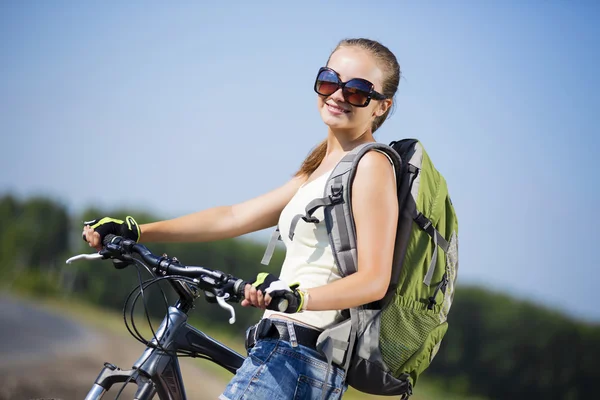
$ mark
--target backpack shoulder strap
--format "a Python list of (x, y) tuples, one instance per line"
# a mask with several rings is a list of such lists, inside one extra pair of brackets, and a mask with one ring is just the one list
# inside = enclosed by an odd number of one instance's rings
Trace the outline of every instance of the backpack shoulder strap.
[[(351, 189), (359, 161), (368, 151), (377, 150), (387, 155), (393, 163), (397, 178), (401, 176), (402, 162), (397, 152), (389, 146), (378, 142), (370, 142), (358, 146), (344, 156), (333, 170), (326, 183), (323, 197), (312, 201), (307, 205), (305, 215), (299, 214), (293, 218), (290, 229), (290, 239), (293, 240), (294, 230), (299, 220), (316, 223), (321, 222), (313, 216), (314, 211), (321, 207), (325, 208), (324, 212), (327, 231), (335, 262), (342, 277), (357, 272), (356, 233), (354, 219), (352, 213), (352, 202)], [(400, 179), (396, 179), (397, 185)]]
[(340, 163), (339, 175), (335, 176), (333, 174), (325, 188), (326, 192), (335, 188), (341, 187), (343, 202), (326, 209), (325, 219), (332, 252), (341, 276), (346, 276), (356, 272), (357, 268), (356, 234), (355, 223), (352, 211), (352, 184), (355, 177), (359, 161), (366, 153), (372, 150), (377, 150), (387, 155), (393, 163), (396, 174), (396, 184), (398, 184), (401, 173), (402, 164), (399, 154), (389, 146), (381, 143), (373, 142), (359, 146), (345, 156)]

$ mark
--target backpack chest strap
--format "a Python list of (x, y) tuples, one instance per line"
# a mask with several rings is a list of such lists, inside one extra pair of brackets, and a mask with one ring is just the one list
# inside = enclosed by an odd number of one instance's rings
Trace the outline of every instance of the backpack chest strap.
[(293, 240), (297, 224), (300, 219), (308, 223), (320, 223), (319, 219), (313, 216), (314, 212), (318, 209), (322, 207), (332, 206), (341, 203), (343, 200), (342, 194), (343, 186), (341, 180), (336, 179), (331, 187), (331, 194), (325, 197), (315, 199), (308, 203), (305, 209), (305, 214), (297, 214), (291, 221), (289, 233), (289, 239)]

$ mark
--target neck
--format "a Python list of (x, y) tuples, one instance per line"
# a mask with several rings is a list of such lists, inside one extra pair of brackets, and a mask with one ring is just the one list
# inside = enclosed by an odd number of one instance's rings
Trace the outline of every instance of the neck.
[(345, 153), (350, 151), (357, 146), (364, 143), (376, 141), (370, 129), (366, 131), (359, 133), (342, 130), (332, 130), (331, 127), (328, 131), (327, 142), (327, 150), (326, 157), (332, 155), (339, 153)]

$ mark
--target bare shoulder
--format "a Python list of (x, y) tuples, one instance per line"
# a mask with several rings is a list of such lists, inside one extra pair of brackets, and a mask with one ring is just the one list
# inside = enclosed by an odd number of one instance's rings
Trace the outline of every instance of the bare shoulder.
[(384, 213), (392, 207), (397, 206), (392, 203), (397, 202), (396, 181), (394, 169), (390, 160), (385, 154), (377, 151), (370, 151), (361, 158), (358, 164), (356, 175), (352, 184), (353, 210), (356, 217), (360, 218), (360, 209), (370, 210), (369, 213), (377, 212), (373, 209)]
[(356, 179), (375, 179), (379, 180), (381, 179), (385, 180), (389, 179), (393, 179), (394, 170), (393, 170), (391, 162), (388, 156), (378, 151), (368, 151), (361, 159), (358, 164), (357, 170)]

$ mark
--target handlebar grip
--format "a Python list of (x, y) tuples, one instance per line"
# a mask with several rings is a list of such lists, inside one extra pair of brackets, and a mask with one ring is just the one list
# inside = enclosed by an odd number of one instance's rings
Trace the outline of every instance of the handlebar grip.
[(280, 299), (279, 300), (277, 303), (277, 309), (278, 311), (283, 313), (284, 312), (288, 309), (289, 303), (288, 299), (284, 297)]
[(240, 301), (244, 299), (245, 297), (245, 288), (247, 284), (251, 283), (241, 280), (237, 282), (236, 281), (236, 286), (234, 287), (235, 291), (235, 295)]
[(102, 243), (104, 247), (110, 243), (116, 236), (117, 235), (111, 234), (107, 234), (103, 239)]
[(270, 303), (267, 307), (267, 309), (284, 313), (286, 312), (290, 306), (290, 302), (294, 303), (294, 296), (292, 292), (288, 292), (274, 297), (272, 295), (272, 299)]

